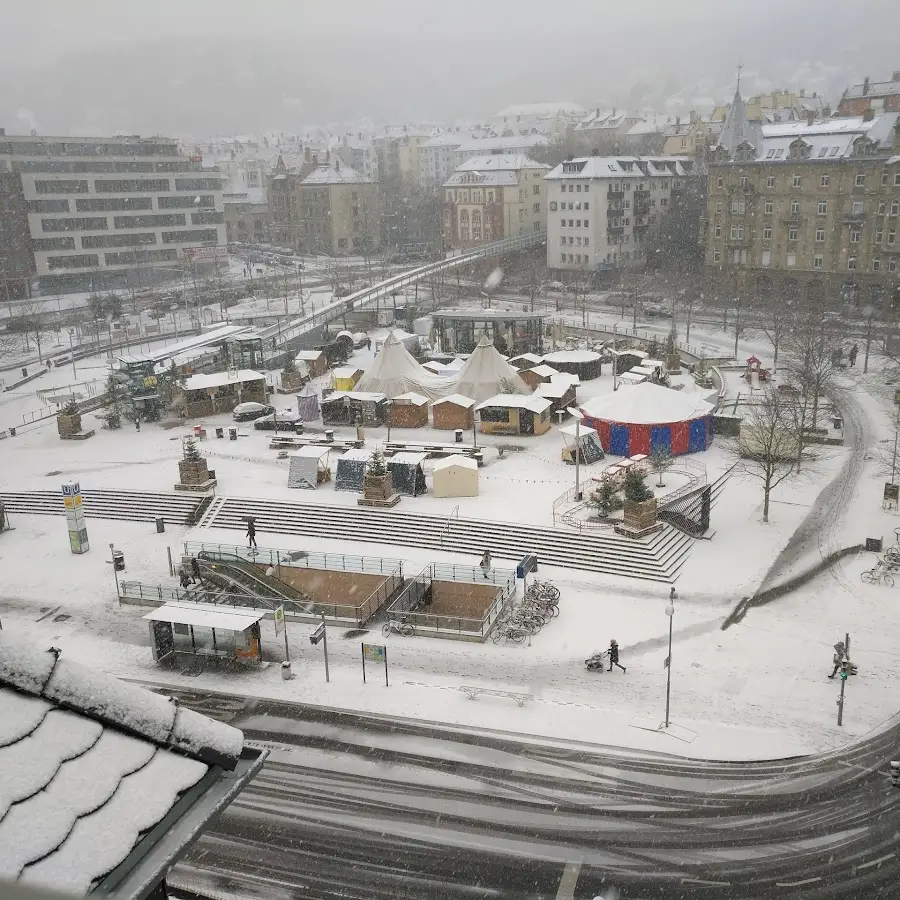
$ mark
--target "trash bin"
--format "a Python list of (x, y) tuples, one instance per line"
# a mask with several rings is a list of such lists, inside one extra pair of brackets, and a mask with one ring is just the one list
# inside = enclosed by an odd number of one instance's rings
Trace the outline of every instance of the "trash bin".
[(281, 665), (281, 676), (283, 680), (291, 680), (292, 676), (291, 669), (291, 661), (283, 661)]
[(228, 428), (229, 434), (229, 438), (232, 442), (237, 440), (237, 428)]
[(215, 432), (216, 438), (220, 439), (224, 438), (224, 427), (216, 427)]
[(163, 517), (155, 517), (156, 533), (165, 533), (165, 522)]
[(21, 371), (22, 375), (23, 378), (27, 377), (28, 373), (27, 368), (23, 367), (22, 367)]
[(463, 429), (455, 429), (455, 443), (462, 443), (463, 439)]
[(124, 571), (125, 567), (124, 553), (119, 550), (112, 550), (112, 559), (115, 571)]
[(9, 435), (12, 437), (16, 435), (16, 429), (15, 427), (11, 427), (7, 430), (9, 431)]
[(302, 435), (304, 432), (304, 424), (298, 421), (295, 425), (295, 433), (298, 435)]
[(838, 430), (842, 428), (842, 418), (839, 416), (834, 416), (832, 422), (833, 420), (833, 427)]
[(334, 439), (334, 430), (325, 430), (325, 440), (331, 443)]

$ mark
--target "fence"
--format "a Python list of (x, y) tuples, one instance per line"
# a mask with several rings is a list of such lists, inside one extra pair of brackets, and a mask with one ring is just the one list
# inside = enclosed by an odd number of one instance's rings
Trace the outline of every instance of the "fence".
[[(485, 640), (505, 604), (514, 593), (516, 588), (515, 571), (490, 569), (486, 579), (482, 569), (478, 567), (437, 564), (433, 564), (411, 581), (389, 608), (388, 613), (391, 618), (401, 617), (415, 628), (417, 632), (437, 636), (453, 636), (464, 639)], [(419, 611), (431, 589), (433, 581), (446, 581), (478, 584), (491, 583), (498, 589), (489, 607), (480, 617), (452, 616)]]

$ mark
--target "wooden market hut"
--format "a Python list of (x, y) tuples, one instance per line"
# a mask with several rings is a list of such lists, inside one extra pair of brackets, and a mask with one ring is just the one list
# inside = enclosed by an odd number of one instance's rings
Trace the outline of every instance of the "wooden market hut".
[(249, 370), (238, 370), (192, 375), (186, 379), (181, 390), (184, 402), (183, 409), (186, 417), (192, 418), (230, 412), (241, 402), (257, 402), (263, 404), (267, 402), (266, 380), (264, 374)]
[(435, 401), (431, 404), (433, 425), (434, 429), (454, 431), (458, 429), (468, 430), (474, 426), (474, 414), (475, 400), (458, 394), (452, 394)]
[(489, 434), (522, 435), (539, 435), (549, 430), (551, 423), (550, 419), (551, 401), (543, 397), (514, 394), (499, 394), (476, 407), (480, 420), (482, 433)]
[(520, 371), (533, 368), (542, 364), (544, 360), (543, 357), (533, 353), (524, 353), (510, 359), (509, 363)]
[(429, 419), (428, 414), (428, 398), (413, 391), (393, 398), (388, 404), (388, 419), (392, 427), (407, 428), (427, 427)]
[(452, 455), (436, 461), (433, 467), (433, 495), (438, 498), (461, 497), (471, 497), (478, 496), (479, 490), (479, 474), (477, 461), (468, 457), (460, 455)]
[(303, 362), (307, 365), (310, 377), (314, 378), (325, 374), (328, 367), (327, 357), (324, 351), (320, 350), (301, 350), (295, 354), (295, 361), (298, 363)]
[(523, 381), (533, 390), (537, 388), (540, 384), (550, 383), (554, 375), (558, 375), (560, 371), (546, 364), (542, 364), (526, 369), (520, 370), (519, 374)]
[(364, 370), (354, 367), (339, 367), (334, 369), (332, 373), (334, 390), (338, 391), (353, 391), (356, 386), (364, 374)]
[(387, 413), (387, 397), (381, 393), (359, 392), (336, 392), (322, 399), (321, 404), (322, 421), (324, 425), (367, 425), (374, 426), (384, 424)]

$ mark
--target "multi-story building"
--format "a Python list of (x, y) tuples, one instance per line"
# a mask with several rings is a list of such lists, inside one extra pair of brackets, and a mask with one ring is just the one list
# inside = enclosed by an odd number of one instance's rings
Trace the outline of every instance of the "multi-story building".
[(334, 154), (339, 157), (344, 165), (365, 176), (370, 180), (376, 183), (379, 179), (378, 158), (375, 148), (372, 143), (363, 139), (362, 134), (358, 134), (355, 138), (345, 136), (340, 143), (333, 150)]
[(701, 159), (705, 158), (716, 143), (722, 128), (722, 122), (715, 122), (704, 119), (692, 111), (687, 121), (683, 121), (677, 116), (675, 122), (669, 125), (665, 132), (665, 139), (662, 150), (662, 155), (687, 155)]
[(417, 186), (419, 177), (419, 148), (428, 141), (430, 136), (421, 132), (405, 129), (389, 130), (373, 139), (380, 181), (389, 183), (403, 181)]
[(0, 172), (0, 301), (23, 298), (30, 295), (31, 279), (35, 272), (34, 260), (29, 233), (28, 208), (23, 193), (20, 174), (13, 172)]
[(862, 84), (854, 85), (845, 92), (840, 101), (836, 115), (841, 116), (862, 116), (869, 112), (873, 113), (892, 112), (900, 111), (900, 70), (892, 72), (891, 81), (879, 82), (872, 82), (869, 77), (865, 78)]
[(459, 167), (444, 184), (443, 234), (446, 248), (463, 249), (522, 233), (543, 229), (546, 215), (544, 176), (550, 167), (519, 154), (473, 157)]
[(718, 148), (709, 167), (707, 212), (703, 227), (708, 275), (740, 280), (777, 273), (797, 281), (830, 282), (833, 293), (854, 293), (854, 288), (866, 284), (880, 291), (897, 282), (900, 271), (900, 113), (864, 117), (836, 118), (818, 122), (796, 122), (761, 126), (756, 144), (747, 139), (730, 149)]
[(302, 180), (297, 190), (300, 225), (300, 249), (305, 252), (323, 253), (335, 256), (367, 255), (380, 247), (380, 200), (377, 183), (343, 165), (336, 159), (329, 165), (319, 165)]
[(515, 136), (499, 137), (474, 138), (463, 141), (455, 150), (455, 161), (454, 170), (471, 158), (502, 154), (510, 155), (523, 154), (527, 156), (533, 148), (548, 146), (550, 142), (549, 138), (541, 134), (528, 134)]
[(636, 125), (644, 120), (643, 116), (616, 109), (606, 110), (597, 107), (572, 128), (572, 136), (580, 137), (589, 142), (595, 141), (599, 147), (616, 143)]
[(426, 192), (433, 193), (440, 189), (443, 184), (452, 174), (459, 163), (457, 159), (456, 151), (466, 138), (457, 133), (448, 132), (432, 136), (419, 147), (419, 185)]
[[(180, 155), (176, 140), (159, 137), (57, 137), (1, 135), (0, 140), (0, 169), (18, 174), (28, 213), (28, 226), (35, 271), (45, 290), (79, 290), (121, 285), (135, 269), (177, 267), (200, 248), (225, 247), (225, 227), (221, 177), (217, 169), (203, 169), (200, 158)], [(207, 258), (216, 259), (216, 251), (204, 253)]]
[(264, 198), (256, 198), (249, 192), (235, 192), (224, 194), (224, 206), (227, 241), (242, 243), (269, 243), (271, 235), (271, 217), (269, 205)]
[(547, 192), (547, 266), (553, 270), (591, 272), (600, 264), (623, 268), (645, 263), (643, 243), (650, 227), (667, 212), (674, 196), (685, 189), (694, 165), (689, 157), (592, 157), (575, 158), (561, 163), (546, 176)]
[(558, 101), (527, 104), (520, 104), (507, 107), (491, 118), (496, 130), (502, 134), (517, 135), (525, 135), (540, 133), (556, 139), (564, 137), (569, 129), (585, 117), (586, 112), (583, 107), (570, 101)]

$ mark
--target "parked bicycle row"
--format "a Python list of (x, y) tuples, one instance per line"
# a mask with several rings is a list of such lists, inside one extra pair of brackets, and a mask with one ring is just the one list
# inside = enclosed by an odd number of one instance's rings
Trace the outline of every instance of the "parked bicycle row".
[(526, 590), (522, 603), (517, 606), (507, 606), (500, 612), (491, 635), (495, 644), (504, 639), (513, 643), (522, 643), (530, 636), (538, 633), (543, 626), (559, 615), (559, 606), (560, 590), (550, 582), (535, 580)]

